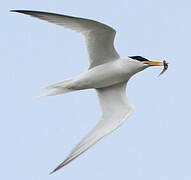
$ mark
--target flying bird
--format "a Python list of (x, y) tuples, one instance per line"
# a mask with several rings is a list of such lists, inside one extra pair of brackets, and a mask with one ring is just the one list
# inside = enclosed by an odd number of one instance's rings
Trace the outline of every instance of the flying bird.
[(95, 89), (97, 93), (102, 112), (102, 116), (101, 119), (93, 129), (77, 144), (66, 159), (55, 169), (51, 173), (55, 172), (76, 158), (91, 147), (98, 141), (106, 135), (110, 133), (121, 125), (124, 121), (132, 112), (135, 107), (131, 104), (126, 96), (126, 85), (129, 79), (135, 74), (151, 66), (164, 66), (162, 73), (167, 69), (168, 65), (165, 61), (161, 62), (155, 61), (151, 61), (144, 57), (140, 56), (132, 56), (125, 58), (121, 58), (115, 49), (113, 44), (116, 32), (112, 27), (93, 20), (70, 16), (46, 12), (23, 10), (11, 10), (14, 12), (25, 14), (68, 28), (80, 34), (84, 37), (89, 59), (89, 69), (76, 77), (67, 79), (57, 83), (48, 86), (43, 89), (52, 90), (53, 91), (43, 96), (49, 96), (63, 94), (74, 91), (86, 89)]

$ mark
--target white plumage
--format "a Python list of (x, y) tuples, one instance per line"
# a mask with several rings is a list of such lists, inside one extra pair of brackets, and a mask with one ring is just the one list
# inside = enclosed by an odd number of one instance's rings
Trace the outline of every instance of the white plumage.
[(54, 172), (61, 168), (70, 162), (88, 149), (99, 140), (120, 126), (125, 119), (130, 115), (133, 110), (133, 105), (128, 100), (126, 96), (126, 85), (128, 80), (136, 73), (150, 66), (161, 66), (165, 64), (161, 62), (150, 61), (140, 56), (137, 56), (125, 58), (121, 58), (116, 51), (113, 44), (116, 31), (112, 28), (104, 24), (92, 20), (68, 16), (44, 12), (20, 10), (12, 10), (15, 12), (26, 14), (70, 29), (75, 31), (83, 35), (86, 43), (86, 48), (88, 53), (90, 65), (88, 70), (76, 77), (65, 80), (45, 87), (44, 89), (54, 89), (54, 91), (47, 94), (44, 96), (56, 95), (84, 89), (95, 88), (97, 93), (102, 111), (102, 118), (97, 124), (74, 148), (69, 155), (53, 172)]

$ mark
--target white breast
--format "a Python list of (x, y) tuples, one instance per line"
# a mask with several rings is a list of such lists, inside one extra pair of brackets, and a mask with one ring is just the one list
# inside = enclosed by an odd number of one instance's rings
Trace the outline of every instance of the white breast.
[(130, 77), (135, 73), (131, 71), (130, 70), (130, 65), (128, 68), (128, 65), (124, 65), (124, 59), (119, 59), (119, 60), (104, 64), (91, 69), (75, 78), (75, 80), (71, 82), (68, 86), (69, 88), (76, 89), (80, 89), (97, 88), (101, 88), (109, 86), (123, 82), (128, 81)]

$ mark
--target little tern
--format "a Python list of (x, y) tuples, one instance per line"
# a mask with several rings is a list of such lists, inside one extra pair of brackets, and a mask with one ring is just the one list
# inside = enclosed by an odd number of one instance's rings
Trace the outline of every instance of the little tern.
[(48, 86), (44, 88), (49, 90), (53, 89), (54, 91), (44, 95), (45, 96), (49, 96), (62, 94), (74, 91), (93, 88), (97, 92), (102, 112), (101, 120), (97, 124), (74, 148), (66, 159), (55, 169), (51, 173), (55, 172), (73, 160), (87, 150), (103, 137), (119, 127), (132, 112), (134, 107), (129, 101), (126, 96), (126, 85), (129, 79), (135, 74), (151, 66), (164, 66), (162, 73), (167, 69), (168, 65), (165, 61), (161, 62), (155, 61), (151, 61), (141, 56), (132, 56), (125, 58), (120, 58), (119, 54), (116, 51), (113, 44), (116, 32), (112, 27), (93, 20), (69, 16), (46, 12), (23, 10), (12, 10), (12, 12), (22, 13), (28, 15), (68, 28), (78, 33), (82, 34), (85, 40), (87, 52), (88, 52), (90, 66), (88, 70), (76, 77), (68, 79), (62, 81)]

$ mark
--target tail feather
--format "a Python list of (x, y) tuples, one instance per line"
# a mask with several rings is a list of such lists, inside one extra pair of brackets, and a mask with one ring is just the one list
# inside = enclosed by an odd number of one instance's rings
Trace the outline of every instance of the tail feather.
[(74, 90), (67, 88), (68, 83), (72, 80), (74, 79), (71, 78), (69, 79), (68, 79), (61, 81), (57, 83), (52, 84), (43, 88), (40, 89), (43, 90), (47, 90), (54, 89), (56, 90), (42, 95), (40, 97), (52, 96), (57, 95), (64, 94), (69, 92), (74, 91)]
[(64, 88), (64, 85), (72, 80), (72, 78), (68, 79), (55, 83), (45, 87), (39, 89), (45, 90), (57, 88), (62, 87)]
[(69, 89), (65, 88), (61, 89), (58, 89), (54, 91), (44, 94), (40, 95), (40, 97), (52, 96), (57, 95), (63, 94), (74, 91), (74, 90)]

